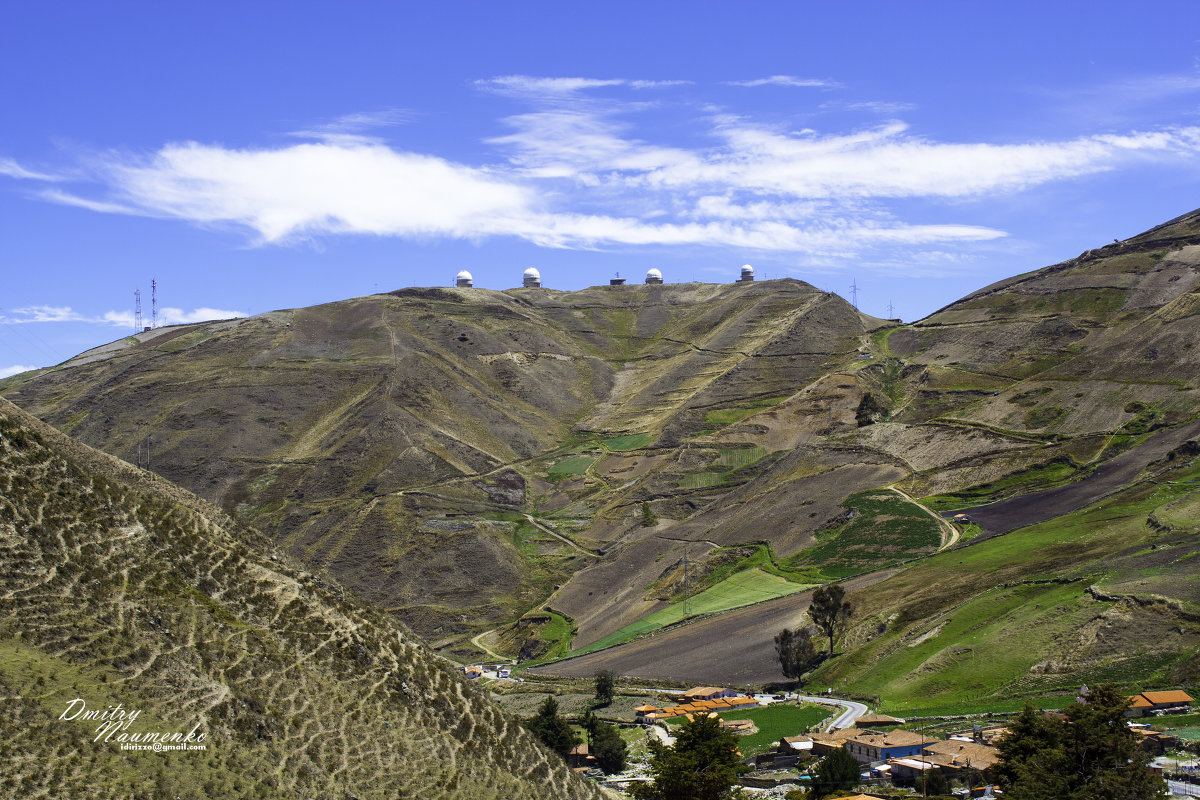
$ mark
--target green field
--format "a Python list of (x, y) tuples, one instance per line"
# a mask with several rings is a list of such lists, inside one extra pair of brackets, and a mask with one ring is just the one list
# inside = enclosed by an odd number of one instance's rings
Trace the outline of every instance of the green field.
[(833, 712), (827, 708), (815, 705), (807, 705), (774, 704), (768, 706), (743, 710), (734, 710), (718, 713), (722, 719), (751, 719), (759, 729), (757, 733), (738, 737), (738, 744), (743, 756), (754, 756), (772, 749), (782, 737), (802, 734), (829, 717)]
[(586, 473), (589, 468), (594, 464), (597, 458), (584, 456), (577, 456), (560, 461), (549, 468), (548, 472), (552, 475), (580, 475)]
[(653, 440), (653, 435), (648, 433), (642, 433), (623, 436), (604, 440), (602, 443), (606, 449), (614, 451), (627, 451), (637, 449), (644, 446)]
[(630, 640), (638, 636), (680, 621), (686, 617), (722, 611), (803, 591), (812, 588), (812, 584), (799, 584), (755, 568), (741, 571), (690, 598), (686, 603), (678, 602), (651, 614), (573, 653), (575, 655), (591, 652)]
[(815, 567), (833, 580), (935, 551), (941, 543), (939, 525), (925, 511), (893, 492), (873, 490), (850, 495), (841, 505), (847, 510), (847, 516), (817, 531), (817, 544), (788, 559), (786, 565), (794, 568)]

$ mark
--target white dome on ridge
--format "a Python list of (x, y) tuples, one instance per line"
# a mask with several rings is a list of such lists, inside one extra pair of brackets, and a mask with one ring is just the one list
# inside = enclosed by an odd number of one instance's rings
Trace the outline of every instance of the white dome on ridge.
[(655, 268), (651, 268), (647, 273), (646, 278), (655, 278), (662, 279), (662, 273), (659, 269)]
[(540, 272), (536, 268), (530, 267), (524, 271), (523, 276), (527, 278), (540, 278)]
[(473, 280), (473, 276), (468, 270), (463, 270), (458, 272), (456, 276), (456, 280)]

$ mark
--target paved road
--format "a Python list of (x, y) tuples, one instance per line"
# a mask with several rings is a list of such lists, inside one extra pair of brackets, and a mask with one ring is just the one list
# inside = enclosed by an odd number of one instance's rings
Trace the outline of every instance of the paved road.
[(831, 723), (826, 724), (826, 730), (840, 729), (852, 727), (857, 719), (867, 713), (867, 706), (859, 702), (825, 696), (809, 696), (797, 695), (798, 699), (805, 702), (827, 705), (835, 705), (844, 709)]

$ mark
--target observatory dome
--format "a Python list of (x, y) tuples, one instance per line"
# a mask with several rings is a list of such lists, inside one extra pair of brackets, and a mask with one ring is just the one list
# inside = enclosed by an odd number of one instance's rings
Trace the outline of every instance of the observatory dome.
[(466, 270), (460, 270), (456, 276), (456, 287), (461, 288), (473, 288), (473, 278), (470, 272)]
[(741, 266), (741, 274), (740, 281), (744, 282), (753, 281), (754, 279), (754, 270), (752, 266), (748, 264)]
[(522, 277), (529, 278), (540, 278), (540, 272), (536, 268), (530, 267), (525, 270)]
[(663, 284), (663, 279), (662, 272), (656, 268), (652, 268), (647, 271), (645, 281), (646, 284)]
[(530, 267), (525, 270), (523, 274), (523, 286), (529, 288), (535, 288), (541, 286), (540, 272), (536, 268)]

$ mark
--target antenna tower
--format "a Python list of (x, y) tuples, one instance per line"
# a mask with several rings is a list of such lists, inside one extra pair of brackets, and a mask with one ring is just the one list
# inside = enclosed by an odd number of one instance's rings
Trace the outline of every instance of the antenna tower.
[(856, 283), (856, 282), (853, 278), (850, 287), (852, 298), (852, 304), (856, 309), (858, 308), (857, 301), (857, 293), (858, 289)]
[(151, 326), (153, 330), (158, 327), (157, 308), (157, 293), (156, 280), (152, 278), (152, 322)]
[(138, 288), (135, 293), (135, 333), (139, 333), (142, 332), (143, 326), (143, 318), (141, 300), (141, 292)]
[(895, 317), (893, 304), (889, 299), (888, 309), (887, 307), (888, 314), (888, 318), (891, 319)]

